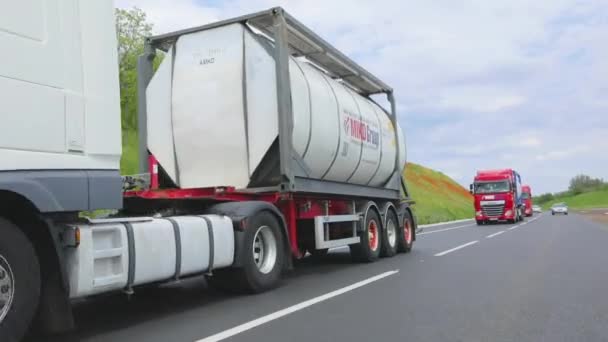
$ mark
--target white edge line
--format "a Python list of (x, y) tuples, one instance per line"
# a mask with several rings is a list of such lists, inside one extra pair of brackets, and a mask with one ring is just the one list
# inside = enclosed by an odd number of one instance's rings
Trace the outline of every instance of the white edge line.
[(493, 234), (486, 236), (486, 238), (492, 238), (499, 235), (504, 233), (505, 231), (503, 230), (498, 232), (497, 232)]
[(475, 244), (479, 242), (478, 240), (475, 240), (453, 248), (439, 253), (435, 254), (435, 256), (443, 256), (449, 253), (453, 252), (471, 245)]
[(454, 227), (453, 227), (442, 229), (437, 230), (422, 232), (415, 235), (424, 235), (441, 232), (446, 231), (463, 228), (473, 226), (476, 224), (468, 224), (470, 225), (465, 225)]
[(345, 287), (305, 301), (267, 315), (258, 318), (208, 337), (195, 341), (196, 342), (213, 342), (222, 340), (236, 335), (285, 316), (329, 299), (343, 294), (374, 282), (395, 274), (399, 272), (399, 270), (392, 270), (366, 279)]
[(517, 225), (513, 226), (509, 228), (508, 229), (508, 230), (512, 230), (517, 228), (521, 225)]
[(473, 218), (468, 218), (470, 219), (465, 219), (450, 221), (435, 223), (432, 224), (418, 225), (419, 228), (427, 228), (444, 225), (472, 221), (475, 219)]

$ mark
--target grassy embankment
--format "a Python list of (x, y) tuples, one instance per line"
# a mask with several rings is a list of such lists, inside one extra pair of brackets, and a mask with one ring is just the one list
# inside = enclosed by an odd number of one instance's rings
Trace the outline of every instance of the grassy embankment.
[(551, 207), (554, 203), (558, 203), (563, 202), (567, 204), (570, 209), (581, 209), (604, 208), (608, 208), (608, 188), (598, 190), (589, 192), (587, 192), (576, 195), (566, 193), (566, 194), (559, 195), (550, 201), (542, 204), (543, 209), (545, 210)]
[(415, 213), (420, 224), (440, 222), (461, 219), (470, 218), (474, 217), (473, 199), (471, 194), (464, 188), (449, 177), (442, 173), (414, 163), (408, 163), (405, 172), (406, 183), (411, 196), (416, 202), (414, 206)]

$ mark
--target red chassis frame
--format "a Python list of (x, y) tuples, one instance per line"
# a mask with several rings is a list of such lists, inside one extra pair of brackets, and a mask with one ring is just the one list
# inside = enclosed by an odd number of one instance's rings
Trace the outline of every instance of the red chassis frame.
[(299, 258), (304, 257), (298, 245), (297, 228), (297, 219), (313, 219), (317, 216), (351, 214), (353, 210), (353, 199), (324, 198), (319, 196), (301, 194), (289, 192), (276, 192), (256, 193), (237, 190), (233, 187), (218, 187), (185, 189), (173, 188), (159, 189), (158, 163), (155, 157), (150, 154), (149, 159), (150, 181), (150, 189), (127, 191), (122, 195), (126, 198), (138, 198), (151, 200), (168, 199), (204, 199), (215, 200), (219, 202), (232, 201), (263, 201), (271, 203), (279, 209), (285, 218), (291, 251), (294, 257)]

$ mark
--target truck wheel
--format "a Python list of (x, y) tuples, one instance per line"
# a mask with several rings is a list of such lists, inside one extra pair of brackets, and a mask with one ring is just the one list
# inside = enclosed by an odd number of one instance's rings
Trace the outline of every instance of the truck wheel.
[(275, 217), (270, 213), (262, 211), (256, 214), (248, 219), (244, 239), (242, 255), (244, 254), (243, 267), (231, 268), (214, 271), (214, 275), (209, 277), (208, 280), (214, 288), (243, 293), (259, 293), (275, 287), (279, 282), (285, 261), (284, 244), (280, 225)]
[(370, 208), (367, 213), (364, 224), (364, 228), (360, 236), (360, 243), (353, 245), (349, 245), (352, 259), (358, 262), (372, 262), (377, 260), (380, 256), (381, 244), (381, 228), (379, 216), (376, 211)]
[(37, 308), (40, 294), (40, 269), (37, 255), (29, 239), (12, 223), (1, 218), (0, 219), (0, 336), (2, 341), (20, 341), (27, 330)]
[(382, 232), (382, 238), (381, 251), (380, 255), (383, 257), (391, 257), (395, 255), (397, 251), (397, 246), (399, 225), (397, 217), (393, 210), (389, 209), (387, 213), (386, 223)]
[(406, 210), (404, 213), (402, 229), (399, 229), (398, 242), (398, 252), (403, 253), (408, 253), (411, 251), (413, 244), (413, 220), (410, 213)]
[(481, 220), (476, 220), (477, 225), (482, 225), (485, 223)]

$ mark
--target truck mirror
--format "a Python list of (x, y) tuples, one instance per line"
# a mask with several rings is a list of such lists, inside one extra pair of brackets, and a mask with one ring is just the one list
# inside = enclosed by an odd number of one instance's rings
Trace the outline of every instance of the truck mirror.
[(469, 187), (469, 191), (472, 195), (473, 193), (473, 184), (470, 184)]

